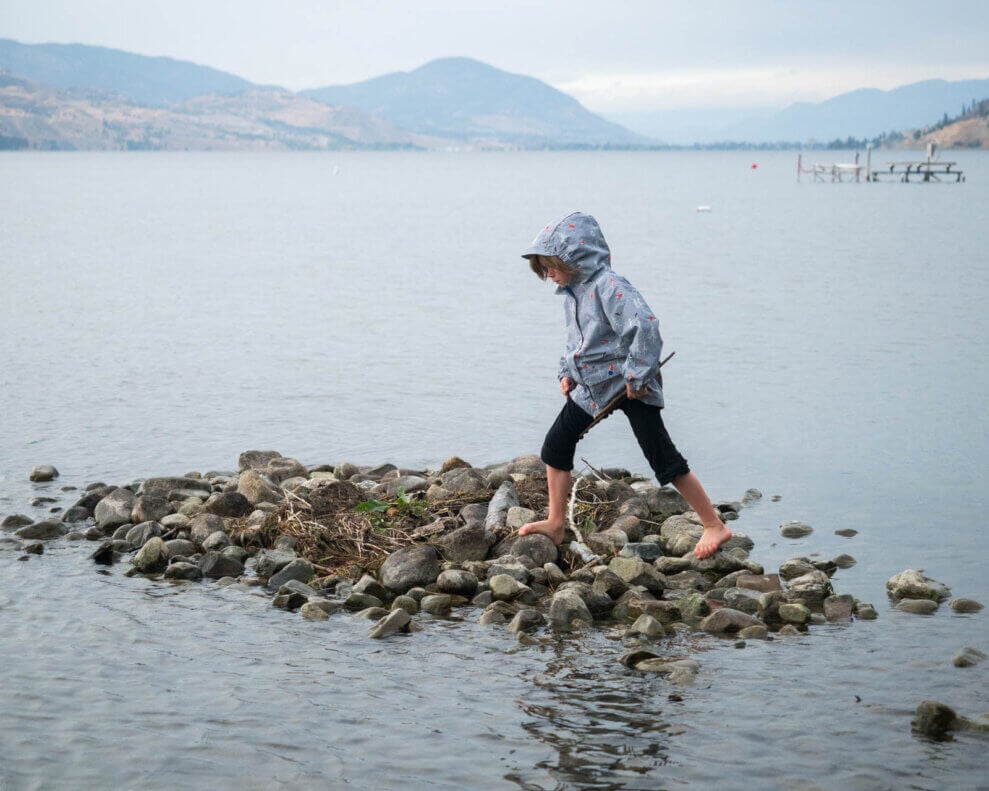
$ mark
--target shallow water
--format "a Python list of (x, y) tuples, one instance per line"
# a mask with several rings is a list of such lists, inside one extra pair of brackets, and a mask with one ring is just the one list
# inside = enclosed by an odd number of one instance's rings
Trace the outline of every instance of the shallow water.
[[(558, 405), (553, 376), (563, 332), (559, 304), (516, 256), (541, 225), (575, 207), (596, 213), (612, 245), (616, 268), (639, 286), (662, 321), (668, 348), (678, 351), (666, 374), (670, 430), (716, 499), (737, 499), (752, 485), (767, 495), (735, 524), (757, 541), (753, 557), (771, 570), (791, 555), (852, 553), (859, 565), (835, 574), (835, 589), (877, 604), (879, 621), (815, 627), (808, 636), (746, 645), (706, 638), (661, 647), (701, 659), (697, 684), (683, 690), (618, 665), (622, 647), (603, 630), (520, 649), (504, 632), (480, 627), (472, 610), (460, 622), (430, 621), (423, 633), (379, 643), (366, 640), (368, 623), (339, 616), (317, 625), (275, 610), (256, 591), (125, 579), (119, 566), (105, 577), (84, 559), (92, 544), (51, 543), (41, 558), (0, 550), (0, 787), (173, 787), (187, 782), (229, 787), (583, 787), (978, 788), (986, 737), (963, 734), (940, 744), (910, 736), (909, 720), (920, 699), (937, 698), (970, 715), (989, 711), (986, 664), (959, 671), (950, 658), (966, 644), (989, 653), (986, 614), (911, 616), (887, 609), (884, 580), (906, 567), (921, 567), (961, 595), (989, 601), (979, 530), (989, 502), (984, 410), (987, 273), (982, 212), (989, 196), (989, 158), (958, 155), (970, 179), (963, 185), (797, 185), (791, 154), (731, 154), (574, 154), (495, 155), (6, 155), (0, 159), (0, 513), (46, 513), (30, 499), (49, 493), (71, 504), (60, 486), (233, 466), (244, 448), (272, 447), (309, 463), (342, 461), (434, 466), (454, 452), (479, 465), (535, 451)], [(643, 470), (634, 442), (618, 418), (606, 422), (579, 449), (592, 464)], [(30, 485), (26, 473), (38, 463), (54, 463), (63, 473), (57, 484)], [(780, 539), (778, 525), (792, 518), (814, 524), (815, 534), (797, 541)], [(845, 526), (860, 530), (851, 540), (833, 534)]]

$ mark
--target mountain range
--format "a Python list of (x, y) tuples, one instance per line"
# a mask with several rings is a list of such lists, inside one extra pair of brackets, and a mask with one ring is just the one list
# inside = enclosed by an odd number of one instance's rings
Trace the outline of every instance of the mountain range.
[[(534, 78), (512, 74), (468, 58), (440, 58), (409, 72), (396, 72), (354, 84), (323, 87), (296, 93), (277, 86), (260, 86), (231, 74), (188, 62), (78, 44), (26, 44), (0, 38), (0, 148), (101, 149), (326, 149), (475, 147), (492, 148), (650, 147), (673, 143), (733, 141), (757, 143), (871, 137), (890, 130), (928, 126), (969, 103), (989, 96), (989, 79), (954, 82), (932, 80), (887, 91), (863, 88), (817, 104), (799, 103), (778, 111), (711, 110), (601, 116), (591, 112), (571, 97)], [(685, 124), (692, 125), (691, 138), (682, 139)]]

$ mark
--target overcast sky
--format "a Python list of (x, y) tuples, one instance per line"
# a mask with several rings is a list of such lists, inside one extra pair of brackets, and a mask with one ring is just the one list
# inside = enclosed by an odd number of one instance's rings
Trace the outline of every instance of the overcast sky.
[(648, 111), (687, 107), (780, 107), (797, 100), (816, 101), (859, 87), (891, 88), (928, 78), (989, 78), (989, 0), (656, 0), (569, 0), (565, 2), (501, 0), (0, 0), (0, 36), (26, 42), (84, 43), (182, 59), (228, 71), (255, 82), (299, 89), (354, 82), (393, 71), (408, 71), (438, 56), (469, 56), (508, 71), (535, 76), (573, 95), (595, 112)]

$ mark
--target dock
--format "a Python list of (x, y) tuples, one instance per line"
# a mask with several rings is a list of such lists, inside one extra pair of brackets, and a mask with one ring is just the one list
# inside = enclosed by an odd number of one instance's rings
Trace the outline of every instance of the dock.
[(816, 183), (828, 181), (835, 183), (850, 181), (859, 182), (864, 178), (866, 182), (874, 182), (894, 180), (904, 183), (919, 182), (940, 182), (945, 181), (957, 183), (966, 181), (963, 172), (957, 169), (957, 162), (941, 161), (935, 157), (937, 146), (933, 143), (927, 143), (927, 159), (916, 161), (888, 161), (885, 168), (877, 170), (871, 169), (871, 144), (866, 149), (867, 160), (864, 166), (860, 164), (857, 152), (853, 163), (843, 163), (815, 164), (808, 168), (803, 165), (802, 155), (798, 155), (797, 168), (797, 181), (801, 181), (801, 175), (811, 175)]

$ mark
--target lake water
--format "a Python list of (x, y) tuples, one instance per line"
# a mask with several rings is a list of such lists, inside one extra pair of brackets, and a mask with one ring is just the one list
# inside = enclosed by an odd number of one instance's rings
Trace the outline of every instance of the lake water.
[[(753, 557), (772, 571), (788, 556), (853, 554), (859, 564), (834, 576), (835, 589), (877, 604), (879, 621), (816, 627), (807, 636), (746, 645), (704, 637), (663, 644), (661, 650), (700, 658), (696, 685), (683, 689), (626, 671), (615, 661), (623, 649), (602, 629), (520, 650), (505, 632), (479, 627), (471, 610), (404, 640), (368, 641), (366, 624), (340, 616), (318, 625), (284, 614), (255, 592), (123, 578), (121, 566), (102, 576), (85, 557), (90, 546), (53, 541), (41, 558), (0, 551), (0, 788), (350, 787), (525, 788), (985, 788), (986, 737), (964, 733), (939, 744), (910, 735), (910, 717), (921, 699), (937, 698), (969, 716), (989, 712), (989, 663), (957, 670), (950, 660), (965, 645), (989, 653), (988, 614), (913, 616), (889, 608), (884, 581), (905, 568), (920, 568), (961, 595), (989, 602), (982, 533), (989, 504), (989, 433), (986, 425), (989, 156), (975, 152), (952, 154), (969, 177), (965, 184), (797, 184), (794, 153), (572, 153), (487, 154), (5, 154), (0, 165), (0, 513), (45, 514), (35, 496), (74, 500), (61, 486), (235, 467), (240, 450), (271, 447), (310, 464), (347, 461), (435, 467), (455, 453), (480, 466), (536, 451), (560, 403), (554, 375), (564, 336), (560, 300), (517, 257), (540, 227), (575, 208), (596, 214), (612, 247), (614, 267), (639, 287), (658, 316), (673, 360), (665, 371), (668, 427), (714, 499), (737, 499), (751, 486), (767, 495), (735, 524), (757, 542)], [(577, 452), (592, 464), (648, 471), (620, 415), (593, 431)], [(793, 518), (815, 526), (811, 537), (781, 539), (778, 525)], [(63, 473), (55, 484), (30, 484), (27, 472), (45, 462)]]

